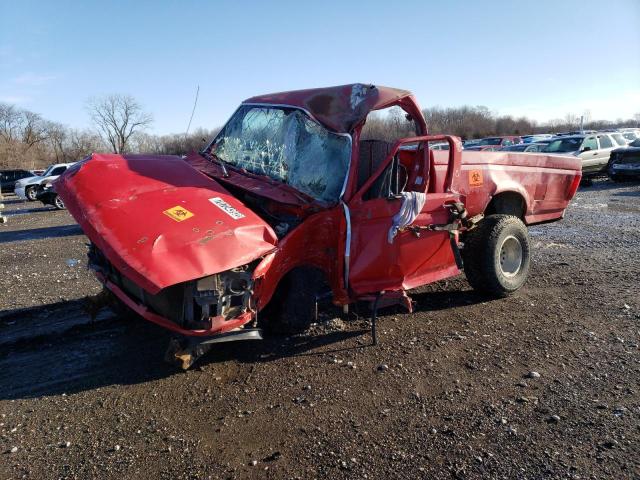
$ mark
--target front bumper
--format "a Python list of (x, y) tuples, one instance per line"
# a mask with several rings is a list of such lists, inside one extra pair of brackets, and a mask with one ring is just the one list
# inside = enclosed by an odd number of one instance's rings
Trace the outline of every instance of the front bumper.
[(15, 195), (19, 197), (19, 198), (23, 200), (27, 200), (26, 194), (25, 191), (25, 187), (16, 187), (14, 190)]
[(43, 204), (48, 205), (54, 205), (54, 199), (56, 194), (54, 192), (46, 191), (47, 192), (42, 192), (37, 194), (36, 199), (42, 202)]
[(211, 317), (211, 327), (207, 329), (195, 330), (185, 329), (168, 319), (152, 311), (144, 305), (133, 299), (116, 284), (107, 279), (105, 275), (98, 271), (94, 271), (95, 275), (101, 283), (129, 308), (145, 319), (167, 329), (185, 336), (203, 337), (221, 334), (232, 330), (242, 326), (250, 322), (254, 319), (254, 313), (250, 310), (240, 314), (235, 318), (227, 319), (223, 316), (219, 316)]
[(636, 163), (631, 164), (627, 163), (614, 163), (609, 166), (609, 173), (618, 176), (640, 176), (640, 164)]

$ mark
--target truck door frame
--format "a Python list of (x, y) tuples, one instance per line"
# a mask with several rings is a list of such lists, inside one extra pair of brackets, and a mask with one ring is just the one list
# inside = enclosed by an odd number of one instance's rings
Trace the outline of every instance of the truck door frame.
[[(363, 196), (388, 168), (397, 156), (402, 145), (417, 144), (419, 151), (409, 172), (411, 190), (427, 194), (426, 203), (413, 224), (423, 227), (433, 224), (448, 223), (449, 211), (445, 204), (461, 201), (455, 187), (460, 174), (462, 142), (456, 137), (441, 135), (430, 136), (426, 135), (400, 139), (393, 146), (389, 154), (365, 183), (345, 204), (345, 209), (349, 212), (348, 253), (345, 259), (345, 282), (357, 296), (387, 290), (402, 290), (415, 287), (457, 274), (458, 270), (447, 232), (422, 230), (419, 234), (407, 230), (399, 233), (391, 244), (387, 244), (387, 234), (392, 225), (393, 215), (399, 211), (402, 201), (398, 198), (376, 198), (365, 200)], [(446, 141), (449, 145), (449, 160), (443, 191), (439, 193), (428, 192), (430, 158), (427, 142)], [(371, 241), (377, 243), (378, 251), (372, 254), (370, 248), (366, 253), (362, 247), (365, 237), (367, 242)], [(426, 257), (420, 255), (426, 248), (433, 251)], [(420, 171), (423, 177), (417, 182), (414, 173)]]

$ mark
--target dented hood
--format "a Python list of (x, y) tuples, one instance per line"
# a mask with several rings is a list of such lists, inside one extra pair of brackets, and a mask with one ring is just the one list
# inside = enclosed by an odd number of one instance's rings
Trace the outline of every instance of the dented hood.
[(178, 156), (161, 156), (95, 154), (68, 169), (55, 183), (55, 188), (70, 212), (90, 239), (119, 271), (139, 286), (153, 294), (166, 287), (223, 271), (246, 264), (274, 249), (278, 239), (271, 227), (214, 180), (199, 172)]

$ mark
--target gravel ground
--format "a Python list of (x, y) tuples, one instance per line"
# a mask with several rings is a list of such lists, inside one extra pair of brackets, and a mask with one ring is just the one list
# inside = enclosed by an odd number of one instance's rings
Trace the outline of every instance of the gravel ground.
[(100, 289), (85, 267), (85, 238), (67, 213), (7, 199), (9, 223), (0, 227), (1, 298), (0, 327), (0, 478), (271, 478), (275, 479), (340, 478), (640, 478), (640, 254), (640, 185), (599, 182), (581, 189), (562, 222), (530, 228), (534, 248), (532, 272), (526, 287), (510, 298), (490, 301), (473, 293), (463, 276), (412, 292), (418, 311), (411, 315), (390, 308), (379, 320), (380, 345), (371, 348), (366, 322), (335, 320), (298, 337), (221, 345), (184, 374), (161, 362), (169, 338), (165, 332), (143, 321), (125, 320), (105, 311), (91, 323), (78, 300)]

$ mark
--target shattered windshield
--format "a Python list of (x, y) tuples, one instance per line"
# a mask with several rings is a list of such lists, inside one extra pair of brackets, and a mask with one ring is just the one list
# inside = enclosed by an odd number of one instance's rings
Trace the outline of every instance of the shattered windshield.
[(308, 117), (304, 112), (294, 108), (244, 105), (236, 112), (216, 138), (209, 149), (219, 159), (233, 166), (280, 181), (322, 202), (333, 203), (338, 201), (348, 168), (351, 151), (351, 139), (347, 136), (334, 134)]

